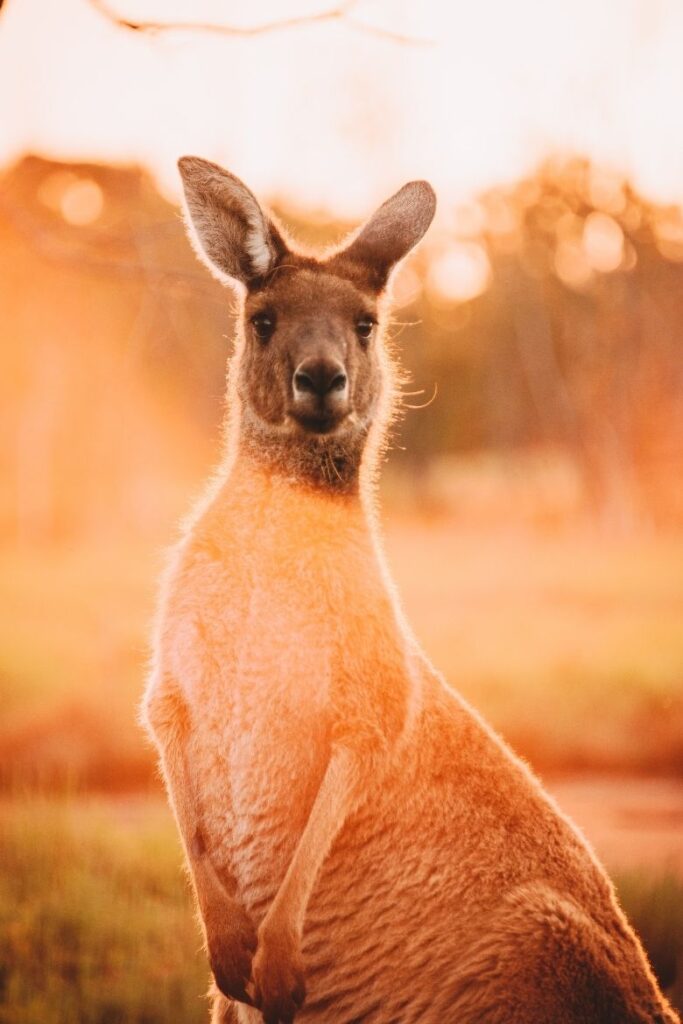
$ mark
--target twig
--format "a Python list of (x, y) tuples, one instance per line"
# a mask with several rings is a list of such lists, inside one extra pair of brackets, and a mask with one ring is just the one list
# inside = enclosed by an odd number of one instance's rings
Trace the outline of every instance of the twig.
[(258, 25), (244, 26), (192, 21), (166, 22), (126, 18), (114, 11), (105, 0), (88, 0), (89, 4), (104, 17), (117, 26), (132, 31), (149, 34), (159, 34), (165, 32), (198, 32), (219, 34), (226, 36), (247, 38), (300, 27), (307, 25), (338, 21), (357, 31), (372, 35), (401, 45), (430, 45), (432, 41), (412, 37), (392, 30), (369, 24), (357, 18), (350, 16), (350, 11), (356, 4), (356, 0), (345, 0), (336, 7), (313, 14), (297, 16), (277, 20)]
[(427, 47), (434, 45), (435, 40), (428, 38), (413, 37), (396, 31), (379, 26), (373, 25), (352, 16), (346, 15), (343, 20), (345, 25), (357, 31), (372, 35), (376, 37), (402, 45), (419, 46)]
[(347, 0), (335, 8), (314, 14), (298, 16), (268, 22), (261, 25), (243, 26), (191, 21), (167, 22), (148, 20), (136, 20), (125, 18), (115, 12), (105, 0), (89, 0), (90, 5), (109, 20), (121, 27), (134, 31), (153, 34), (168, 31), (191, 31), (208, 32), (239, 37), (250, 37), (293, 28), (308, 24), (342, 19), (354, 4), (356, 0)]

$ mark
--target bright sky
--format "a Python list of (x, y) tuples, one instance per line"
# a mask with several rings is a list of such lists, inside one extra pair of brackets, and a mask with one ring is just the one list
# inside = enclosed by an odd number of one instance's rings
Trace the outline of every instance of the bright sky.
[[(683, 203), (683, 132), (680, 125), (683, 96), (683, 4), (678, 0), (427, 0), (360, 0), (353, 8), (353, 19), (432, 41), (429, 45), (403, 45), (337, 20), (245, 38), (188, 33), (145, 36), (113, 26), (84, 0), (7, 0), (0, 14), (0, 162), (9, 162), (27, 150), (58, 158), (143, 162), (153, 170), (168, 195), (177, 195), (176, 156), (189, 151), (224, 163), (264, 197), (283, 195), (307, 208), (319, 207), (356, 218), (410, 177), (429, 177), (443, 198), (458, 201), (493, 183), (518, 176), (550, 150), (578, 150), (628, 173), (650, 198)], [(212, 20), (247, 25), (330, 8), (323, 0), (284, 0), (247, 4), (225, 0), (110, 0), (120, 13), (137, 18)]]

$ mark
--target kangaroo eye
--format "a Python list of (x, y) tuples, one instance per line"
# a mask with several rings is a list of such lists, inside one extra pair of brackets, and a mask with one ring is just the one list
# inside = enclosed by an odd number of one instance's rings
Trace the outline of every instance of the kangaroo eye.
[(361, 342), (367, 342), (371, 335), (376, 322), (370, 316), (364, 316), (357, 321), (356, 326), (356, 332)]
[(260, 313), (253, 316), (250, 321), (257, 337), (262, 341), (267, 341), (272, 335), (275, 329), (275, 317), (267, 313)]

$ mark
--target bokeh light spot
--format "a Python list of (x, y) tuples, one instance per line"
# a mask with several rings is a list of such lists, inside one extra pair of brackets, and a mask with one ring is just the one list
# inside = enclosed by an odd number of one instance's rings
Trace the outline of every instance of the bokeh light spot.
[(584, 249), (578, 240), (571, 238), (564, 238), (559, 243), (555, 252), (554, 263), (555, 272), (562, 282), (569, 287), (575, 289), (581, 289), (588, 284), (592, 276), (592, 270), (586, 259)]
[(594, 270), (604, 273), (608, 273), (617, 270), (622, 262), (624, 254), (624, 235), (621, 226), (611, 217), (606, 214), (596, 211), (589, 214), (584, 225), (582, 243), (587, 262)]
[(683, 260), (683, 221), (679, 210), (662, 212), (656, 219), (654, 225), (657, 247), (662, 255), (667, 259), (677, 261)]
[(491, 276), (490, 262), (483, 246), (473, 242), (460, 242), (452, 245), (433, 260), (429, 269), (428, 280), (430, 289), (443, 299), (454, 302), (462, 302), (470, 300), (483, 293), (488, 287)]
[(78, 179), (68, 185), (61, 196), (60, 207), (61, 214), (68, 223), (77, 226), (83, 226), (91, 223), (98, 219), (102, 211), (104, 203), (104, 198), (102, 190), (96, 182), (90, 179)]
[(56, 171), (45, 176), (38, 189), (38, 197), (41, 203), (53, 212), (61, 214), (61, 203), (64, 195), (68, 188), (78, 181), (77, 175), (71, 171)]

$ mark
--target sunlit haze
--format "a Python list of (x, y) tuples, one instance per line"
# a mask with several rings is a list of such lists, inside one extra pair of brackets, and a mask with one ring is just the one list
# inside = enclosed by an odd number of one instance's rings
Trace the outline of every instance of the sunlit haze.
[[(516, 1018), (608, 1021), (599, 977), (628, 980), (630, 1006), (650, 998), (622, 954), (632, 933), (619, 923), (617, 945), (607, 944), (611, 908), (581, 902), (612, 891), (577, 837), (464, 706), (473, 707), (539, 777), (603, 862), (660, 984), (680, 1014), (683, 999), (683, 0), (0, 0), (0, 1008), (1, 1024), (200, 1024), (237, 1017), (206, 1002), (210, 965), (222, 990), (255, 1000), (265, 935), (282, 939), (285, 998), (303, 961), (307, 1020), (430, 1021)], [(179, 209), (181, 155), (210, 159), (241, 178), (284, 229), (279, 241), (242, 191), (195, 160), (182, 164), (197, 236), (220, 275), (238, 274), (245, 302), (197, 260)], [(576, 986), (561, 955), (583, 935)], [(167, 804), (155, 753), (161, 752), (183, 839)], [(428, 179), (438, 196), (417, 185), (373, 213), (411, 179)], [(610, 1021), (642, 1019), (622, 998)], [(601, 1001), (595, 1013), (580, 1007), (593, 983)], [(308, 892), (293, 916), (278, 910)], [(290, 942), (303, 921), (303, 955)], [(307, 245), (330, 259), (299, 259)]]
[[(309, 211), (320, 207), (351, 218), (363, 213), (388, 190), (415, 176), (432, 179), (442, 199), (458, 201), (485, 187), (527, 173), (548, 151), (578, 151), (631, 177), (638, 189), (656, 201), (683, 201), (683, 135), (677, 130), (683, 78), (680, 44), (683, 28), (683, 7), (675, 0), (581, 0), (550, 4), (541, 0), (407, 3), (358, 2), (345, 17), (243, 37), (199, 32), (136, 33), (115, 25), (86, 0), (9, 0), (0, 17), (0, 88), (4, 106), (0, 120), (0, 161), (10, 162), (26, 151), (62, 158), (148, 164), (170, 198), (177, 194), (176, 157), (190, 151), (223, 162), (266, 196), (281, 197)], [(238, 3), (136, 0), (111, 0), (120, 16), (138, 19), (207, 21), (247, 28), (332, 9), (321, 2)]]

